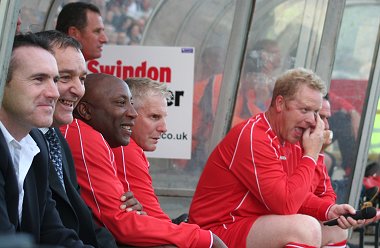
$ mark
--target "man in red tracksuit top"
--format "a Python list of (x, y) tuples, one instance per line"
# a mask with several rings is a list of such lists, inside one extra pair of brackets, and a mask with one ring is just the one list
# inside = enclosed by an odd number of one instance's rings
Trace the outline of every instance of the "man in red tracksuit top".
[(199, 225), (183, 223), (178, 225), (135, 211), (128, 211), (119, 208), (120, 196), (124, 191), (124, 187), (118, 177), (112, 148), (128, 144), (131, 133), (131, 128), (137, 115), (132, 105), (131, 94), (125, 82), (113, 76), (104, 74), (89, 74), (85, 81), (85, 94), (74, 111), (75, 120), (69, 125), (61, 129), (69, 144), (74, 158), (79, 185), (81, 186), (81, 195), (92, 210), (97, 220), (108, 228), (120, 244), (145, 247), (150, 246), (167, 245), (179, 247), (204, 247), (225, 248), (224, 243), (215, 235), (209, 231), (200, 229)]
[(148, 215), (171, 223), (171, 219), (162, 210), (157, 197), (154, 192), (154, 189), (152, 183), (152, 179), (149, 173), (149, 162), (142, 148), (136, 144), (136, 143), (131, 137), (130, 142), (127, 146), (123, 146), (112, 149), (114, 153), (116, 165), (117, 166), (119, 179), (123, 185), (124, 189), (130, 189), (143, 207), (143, 209)]
[(155, 151), (161, 135), (167, 131), (166, 125), (167, 109), (167, 100), (171, 96), (166, 85), (148, 78), (129, 78), (125, 80), (128, 85), (133, 97), (133, 105), (138, 114), (135, 120), (135, 125), (131, 128), (132, 132), (130, 142), (127, 146), (121, 146), (112, 149), (115, 155), (115, 161), (117, 168), (119, 178), (125, 189), (131, 190), (142, 205), (145, 212), (150, 216), (169, 222), (172, 222), (168, 215), (164, 213), (156, 196), (154, 190), (152, 183), (152, 179), (149, 173), (149, 169), (150, 165), (144, 151)]
[[(323, 162), (324, 157), (320, 153), (324, 139), (324, 124), (318, 114), (326, 89), (323, 81), (311, 71), (299, 68), (285, 72), (276, 82), (270, 107), (267, 112), (261, 113), (234, 127), (213, 151), (207, 162), (196, 189), (190, 209), (190, 223), (195, 223), (214, 232), (230, 247), (321, 247), (345, 247), (347, 236), (346, 229), (363, 222), (340, 216), (347, 213), (355, 214), (355, 209), (347, 204), (335, 205), (335, 196)], [(338, 226), (323, 226), (319, 222), (339, 217)]]

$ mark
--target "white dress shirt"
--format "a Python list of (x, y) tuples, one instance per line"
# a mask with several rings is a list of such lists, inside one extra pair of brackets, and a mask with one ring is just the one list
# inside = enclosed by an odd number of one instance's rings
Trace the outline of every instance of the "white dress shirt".
[(23, 184), (27, 174), (31, 166), (32, 162), (34, 158), (40, 151), (40, 150), (36, 143), (33, 139), (29, 134), (22, 139), (19, 142), (13, 138), (13, 137), (4, 126), (0, 120), (0, 128), (5, 138), (5, 140), (9, 149), (18, 182), (19, 200), (18, 206), (19, 218), (20, 223), (21, 221), (22, 213), (22, 209), (24, 194)]

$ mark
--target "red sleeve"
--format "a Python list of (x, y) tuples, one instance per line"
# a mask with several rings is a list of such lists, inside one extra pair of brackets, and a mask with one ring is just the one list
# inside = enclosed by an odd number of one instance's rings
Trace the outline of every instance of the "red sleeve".
[(320, 153), (318, 160), (313, 181), (312, 188), (311, 192), (306, 199), (299, 212), (299, 213), (306, 214), (312, 216), (321, 221), (327, 220), (327, 214), (330, 207), (335, 203), (336, 199), (336, 195), (332, 187), (330, 178), (327, 172), (326, 167), (324, 163), (324, 155)]
[(310, 191), (307, 195), (306, 199), (303, 204), (298, 213), (309, 215), (321, 221), (324, 221), (328, 219), (327, 214), (330, 208), (334, 204), (329, 201), (327, 201), (317, 196), (311, 192)]
[(241, 132), (234, 156), (230, 166), (231, 170), (256, 198), (261, 200), (261, 202), (270, 213), (283, 215), (297, 213), (306, 197), (307, 193), (310, 192), (310, 187), (314, 174), (316, 162), (308, 157), (302, 157), (301, 148), (295, 145), (290, 145), (284, 148), (282, 152), (277, 138), (274, 134), (270, 135), (266, 126), (257, 125), (253, 124), (245, 127)]
[(315, 188), (313, 191), (314, 194), (320, 198), (325, 200), (333, 204), (336, 202), (336, 195), (331, 183), (331, 180), (328, 174), (326, 166), (324, 162), (324, 154), (320, 154), (319, 157), (316, 168), (314, 179), (315, 185), (314, 183)]
[(137, 246), (154, 246), (167, 244), (171, 244), (181, 247), (210, 247), (211, 240), (211, 232), (202, 230), (197, 225), (184, 223), (180, 225), (173, 224), (147, 215), (140, 215), (135, 212), (128, 212), (120, 210), (120, 198), (124, 190), (123, 186), (118, 178), (114, 160), (113, 152), (100, 134), (86, 124), (78, 120), (74, 120), (72, 124), (62, 130), (69, 144), (73, 154), (79, 183), (81, 187), (81, 194), (85, 201), (91, 208), (98, 221), (102, 222), (111, 232), (119, 243)]
[(142, 205), (145, 212), (150, 216), (171, 222), (171, 219), (165, 214), (161, 208), (157, 197), (155, 194), (152, 183), (152, 179), (149, 173), (149, 163), (143, 151), (131, 138), (130, 144), (128, 146), (118, 147), (112, 149), (115, 155), (115, 160), (117, 167), (120, 181), (123, 183), (124, 189), (132, 191), (135, 197)]

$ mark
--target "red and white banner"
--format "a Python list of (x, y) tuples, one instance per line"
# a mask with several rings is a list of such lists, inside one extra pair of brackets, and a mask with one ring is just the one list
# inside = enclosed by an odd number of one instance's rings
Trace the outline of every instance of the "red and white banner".
[(190, 159), (191, 153), (192, 121), (192, 110), (194, 75), (194, 48), (190, 47), (164, 47), (132, 46), (105, 45), (103, 48), (103, 54), (100, 59), (92, 60), (87, 62), (87, 66), (89, 73), (105, 73), (113, 75), (124, 80), (129, 77), (148, 77), (160, 82), (166, 83), (173, 96), (168, 103), (167, 133), (163, 134), (158, 144), (156, 151), (146, 153), (147, 157), (158, 158), (185, 159)]

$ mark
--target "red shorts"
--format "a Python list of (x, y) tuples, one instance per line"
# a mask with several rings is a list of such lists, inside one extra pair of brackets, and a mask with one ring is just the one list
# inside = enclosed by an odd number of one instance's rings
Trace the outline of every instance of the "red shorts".
[(228, 247), (233, 247), (231, 248), (238, 247), (245, 248), (246, 244), (247, 236), (253, 224), (257, 218), (258, 217), (248, 217), (239, 220), (233, 223), (217, 226), (212, 227), (210, 230), (223, 240)]

